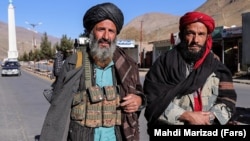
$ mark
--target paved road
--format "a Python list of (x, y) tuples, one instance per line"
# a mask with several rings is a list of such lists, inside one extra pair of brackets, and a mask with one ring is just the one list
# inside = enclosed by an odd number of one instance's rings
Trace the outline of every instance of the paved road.
[(47, 102), (42, 94), (44, 88), (49, 88), (50, 82), (46, 80), (41, 79), (24, 71), (20, 77), (0, 77), (0, 137), (0, 141), (34, 141), (40, 134), (42, 125), (47, 111), (50, 103)]
[[(47, 111), (49, 104), (45, 99), (42, 94), (43, 88), (49, 88), (52, 81), (45, 75), (34, 73), (38, 76), (43, 79), (37, 79), (39, 78), (26, 72), (23, 72), (23, 75), (20, 77), (0, 77), (0, 119), (0, 141), (33, 141), (39, 136), (43, 121)], [(250, 98), (248, 85), (244, 84), (237, 84), (236, 87), (244, 90), (239, 92), (239, 100), (236, 105), (244, 106), (249, 105), (249, 100)], [(141, 141), (149, 141), (148, 136), (146, 130), (146, 121), (144, 117), (144, 111), (142, 111), (139, 121), (140, 123)], [(146, 71), (140, 71), (141, 82), (143, 82)]]

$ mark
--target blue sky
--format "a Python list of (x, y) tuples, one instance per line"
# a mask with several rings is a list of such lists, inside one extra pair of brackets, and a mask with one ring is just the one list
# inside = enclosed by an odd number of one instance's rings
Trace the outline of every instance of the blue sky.
[[(25, 23), (26, 21), (33, 24), (42, 23), (41, 25), (35, 27), (35, 30), (41, 33), (45, 32), (49, 35), (61, 38), (63, 34), (73, 39), (78, 37), (84, 30), (82, 24), (82, 18), (87, 9), (94, 5), (108, 1), (101, 0), (12, 0), (13, 4), (15, 8), (15, 18), (16, 26), (20, 26), (29, 29), (32, 27), (29, 24)], [(137, 17), (147, 13), (153, 12), (157, 12), (175, 15), (181, 16), (182, 15), (189, 11), (193, 11), (194, 10), (206, 2), (206, 0), (142, 0), (134, 0), (132, 3), (128, 0), (111, 0), (109, 1), (117, 5), (123, 11), (125, 19), (125, 24)], [(0, 0), (0, 21), (8, 23), (8, 10), (9, 0)]]

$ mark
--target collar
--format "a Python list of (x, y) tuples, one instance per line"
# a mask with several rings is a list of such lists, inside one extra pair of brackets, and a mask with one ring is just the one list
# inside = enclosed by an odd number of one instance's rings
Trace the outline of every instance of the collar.
[(114, 64), (113, 60), (111, 60), (111, 62), (104, 68), (102, 68), (98, 66), (95, 64), (94, 63), (94, 68), (102, 69), (105, 70), (113, 66)]

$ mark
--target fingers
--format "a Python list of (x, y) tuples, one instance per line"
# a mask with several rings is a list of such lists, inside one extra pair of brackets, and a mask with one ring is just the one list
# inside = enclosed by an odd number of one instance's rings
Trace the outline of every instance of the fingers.
[(122, 99), (123, 101), (120, 106), (122, 107), (124, 111), (129, 113), (136, 112), (139, 108), (141, 104), (141, 97), (134, 94), (130, 94), (128, 95)]
[(191, 118), (188, 119), (190, 120), (188, 120), (190, 124), (195, 125), (211, 125), (210, 118), (211, 112), (189, 112), (189, 114)]

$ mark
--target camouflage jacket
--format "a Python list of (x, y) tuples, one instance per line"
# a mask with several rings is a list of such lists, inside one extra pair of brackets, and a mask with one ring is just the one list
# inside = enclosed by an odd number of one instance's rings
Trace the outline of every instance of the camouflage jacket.
[[(203, 87), (201, 92), (202, 106), (203, 111), (209, 111), (213, 113), (215, 115), (219, 122), (219, 124), (226, 124), (232, 116), (232, 112), (225, 104), (221, 103), (215, 103), (218, 96), (219, 90), (219, 80), (215, 73), (214, 73), (209, 76), (209, 77)], [(162, 120), (160, 121), (165, 122), (168, 124), (175, 125), (182, 125), (186, 124), (182, 121), (179, 121), (178, 118), (180, 115), (186, 111), (194, 111), (193, 106), (194, 108), (194, 96), (192, 92), (191, 94), (183, 95), (177, 95), (174, 100), (173, 100), (159, 118), (158, 120)]]

